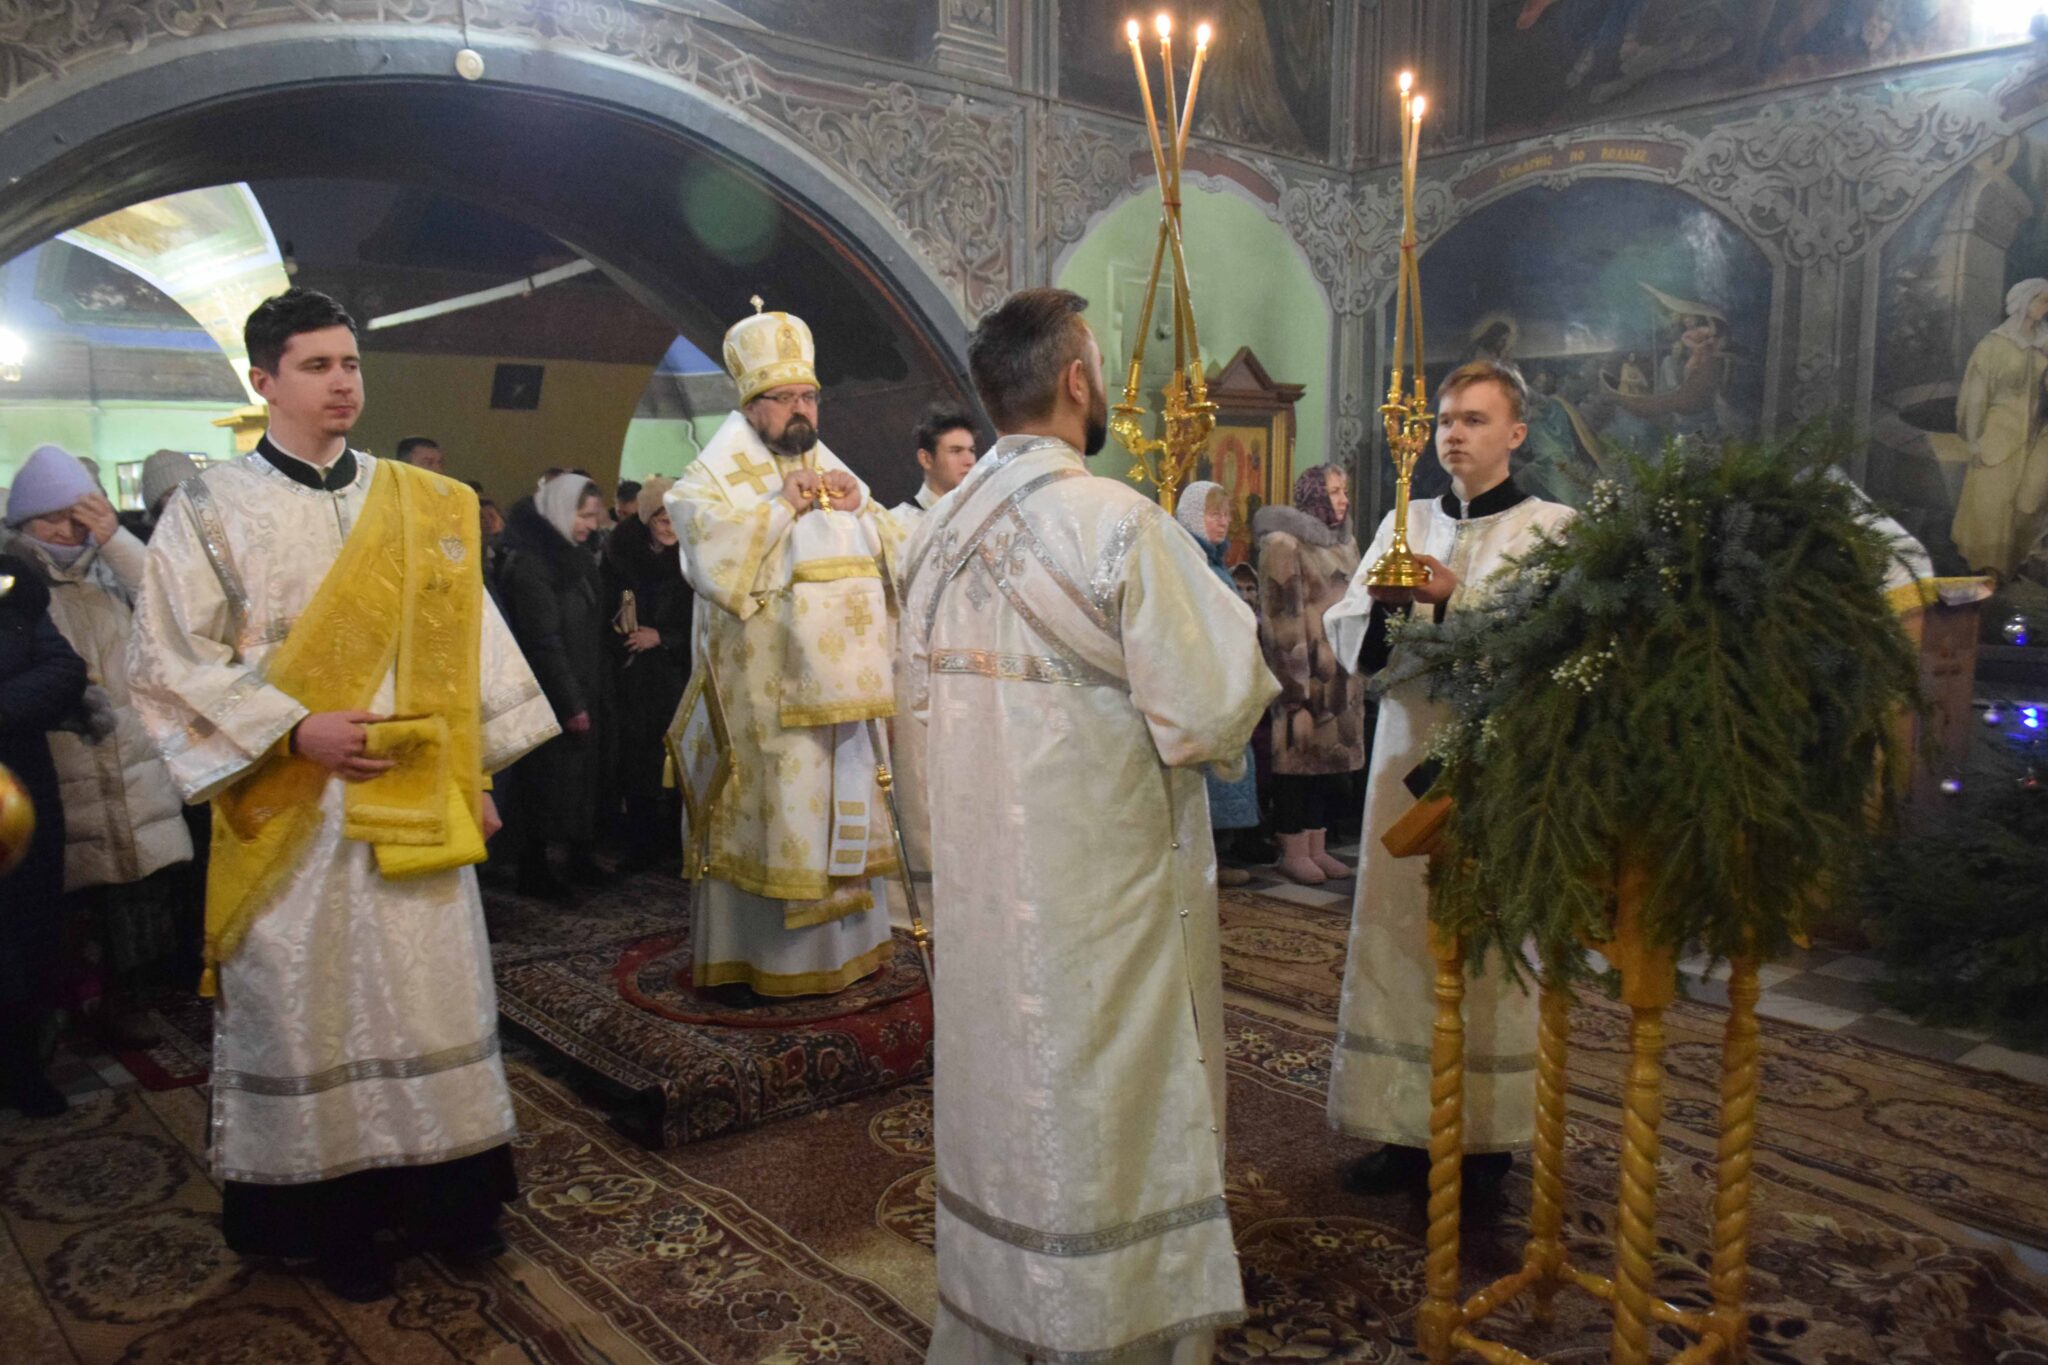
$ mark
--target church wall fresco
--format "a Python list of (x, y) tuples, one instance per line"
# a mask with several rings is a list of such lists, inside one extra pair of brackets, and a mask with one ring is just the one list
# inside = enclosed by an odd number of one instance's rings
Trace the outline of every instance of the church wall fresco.
[[(1058, 97), (1065, 102), (1139, 118), (1143, 113), (1123, 26), (1128, 15), (1161, 12), (1174, 16), (1178, 87), (1185, 91), (1195, 24), (1207, 19), (1229, 38), (1214, 45), (1204, 70), (1196, 112), (1196, 128), (1202, 135), (1257, 149), (1323, 160), (1332, 152), (1332, 80), (1339, 54), (1333, 40), (1334, 0), (1172, 0), (1160, 5), (1116, 5), (1094, 0), (1064, 0), (1058, 14)], [(1152, 79), (1158, 82), (1157, 45), (1148, 28), (1145, 43)], [(1155, 87), (1154, 100), (1163, 102), (1163, 92)]]
[[(1875, 261), (1876, 325), (1869, 404), (1874, 491), (1913, 514), (1924, 526), (1922, 537), (1969, 562), (2011, 574), (2033, 558), (2032, 573), (2048, 583), (2048, 546), (2035, 543), (2048, 480), (2048, 450), (2036, 450), (2044, 406), (2039, 379), (2048, 335), (2007, 313), (2009, 296), (2028, 313), (2028, 283), (2048, 279), (2048, 124), (2039, 124), (1994, 144), (1922, 205), (1885, 244)], [(2018, 537), (2005, 551), (1993, 551), (1989, 543)]]
[[(2008, 284), (2048, 271), (2042, 144), (2048, 140), (2048, 70), (2034, 50), (1930, 64), (1900, 81), (1866, 77), (1779, 96), (1751, 96), (1670, 119), (1628, 118), (1425, 161), (1416, 198), (1433, 373), (1502, 341), (1542, 390), (1528, 457), (1533, 477), (1569, 501), (1597, 464), (1597, 439), (1647, 449), (1669, 434), (1770, 434), (1830, 416), (1864, 436), (1848, 471), (1913, 530), (1946, 569), (1963, 569), (1949, 537), (1969, 453), (1956, 435), (1956, 400), (1973, 347), (2001, 322)], [(1394, 176), (1378, 171), (1354, 193), (1374, 357), (1391, 331), (1391, 282), (1369, 262), (1392, 262), (1399, 223), (1387, 212)], [(1385, 478), (1376, 468), (1364, 483), (1384, 500)]]
[[(714, 21), (811, 41), (828, 40), (835, 46), (860, 55), (909, 64), (929, 61), (941, 7), (940, 0), (800, 0), (659, 0), (666, 7)], [(994, 0), (982, 0), (990, 8)]]
[[(1762, 252), (1729, 221), (1679, 188), (1642, 181), (1606, 178), (1521, 190), (1479, 208), (1440, 236), (1422, 258), (1430, 388), (1455, 366), (1481, 357), (1519, 364), (1531, 384), (1530, 436), (1517, 467), (1525, 486), (1542, 495), (1576, 505), (1609, 465), (1611, 446), (1652, 450), (1670, 436), (1745, 437), (1762, 426), (1772, 271)], [(1416, 488), (1432, 496), (1447, 482), (1433, 466)], [(1381, 326), (1392, 328), (1391, 306)]]
[[(1873, 437), (1853, 472), (1933, 542), (1958, 493), (1957, 453), (1939, 426), (1994, 300), (2025, 260), (2040, 207), (2034, 152), (2014, 143), (2048, 110), (2048, 86), (2033, 47), (1926, 60), (1982, 45), (1950, 1), (1770, 4), (1761, 1), (1472, 3), (1500, 25), (1550, 42), (1577, 15), (1624, 16), (1614, 50), (1742, 15), (1744, 42), (1682, 71), (1669, 66), (1599, 101), (1500, 42), (1473, 43), (1470, 59), (1486, 73), (1487, 126), (1496, 137), (1514, 108), (1494, 88), (1511, 76), (1551, 95), (1529, 118), (1554, 131), (1434, 154), (1424, 165), (1417, 203), (1439, 364), (1493, 311), (1510, 315), (1517, 355), (1556, 385), (1581, 422), (1565, 421), (1582, 463), (1587, 435), (1647, 440), (1711, 413), (1714, 430), (1770, 432), (1827, 413), (1845, 416)], [(874, 212), (942, 289), (959, 329), (1011, 287), (1054, 279), (1065, 256), (1122, 201), (1154, 192), (1125, 49), (1112, 27), (1122, 8), (1047, 0), (959, 0), (877, 5), (848, 36), (799, 0), (471, 0), (469, 28), (491, 53), (586, 51), (709, 99)], [(1336, 164), (1356, 140), (1328, 111), (1385, 74), (1380, 29), (1331, 3), (1231, 0), (1175, 10), (1253, 40), (1220, 49), (1205, 75), (1194, 170), (1205, 183), (1229, 183), (1291, 237), (1328, 306), (1328, 371), (1278, 377), (1308, 385), (1303, 420), (1319, 412), (1334, 457), (1377, 462), (1377, 415), (1398, 219), (1392, 167), (1348, 173)], [(159, 64), (172, 45), (287, 31), (330, 35), (351, 25), (454, 35), (455, 0), (251, 0), (231, 6), (171, 0), (153, 6), (31, 11), (0, 27), (0, 133), (113, 71)], [(1679, 395), (1682, 414), (1621, 400), (1660, 398), (1658, 364), (1681, 349), (1715, 384)], [(1798, 27), (1868, 49), (1852, 61), (1809, 46), (1797, 62), (1758, 46)], [(1958, 256), (1959, 213), (1984, 241), (2002, 215), (2015, 218), (2006, 259), (1977, 244)], [(1846, 26), (1856, 16), (1897, 21), (1882, 43)], [(1493, 301), (1456, 291), (1463, 274), (1496, 281)], [(1703, 242), (1734, 264), (1713, 279), (1696, 257)], [(1596, 295), (1573, 300), (1563, 280), (1592, 281)], [(1222, 51), (1259, 59), (1232, 76)], [(2001, 179), (1978, 166), (2009, 154)], [(1927, 294), (1930, 269), (1954, 279)]]
[(2024, 41), (2032, 15), (2024, 5), (1988, 5), (1979, 0), (1487, 0), (1486, 125), (1489, 135), (1511, 134), (1705, 103), (1794, 83), (1855, 74)]

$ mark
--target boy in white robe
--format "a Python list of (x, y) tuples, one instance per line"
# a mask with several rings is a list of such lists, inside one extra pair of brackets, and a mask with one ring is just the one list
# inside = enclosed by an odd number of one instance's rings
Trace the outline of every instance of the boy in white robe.
[[(1328, 1118), (1340, 1132), (1384, 1144), (1346, 1170), (1346, 1186), (1364, 1194), (1403, 1188), (1420, 1194), (1426, 1186), (1434, 964), (1429, 945), (1426, 859), (1391, 856), (1380, 839), (1418, 797), (1407, 780), (1427, 763), (1432, 732), (1448, 713), (1427, 696), (1427, 681), (1414, 678), (1380, 699), (1362, 828), (1361, 856), (1331, 1075)], [(1574, 515), (1569, 508), (1523, 494), (1510, 475), (1511, 455), (1526, 437), (1527, 387), (1518, 370), (1506, 363), (1478, 360), (1447, 375), (1440, 391), (1435, 450), (1453, 485), (1440, 499), (1411, 504), (1408, 540), (1431, 574), (1427, 584), (1413, 590), (1373, 587), (1366, 580), (1392, 541), (1392, 512), (1383, 521), (1344, 598), (1324, 615), (1326, 630), (1344, 668), (1373, 673), (1388, 663), (1388, 613), (1428, 608), (1441, 616), (1473, 602), (1506, 565)], [(1517, 1152), (1532, 1142), (1537, 1016), (1535, 996), (1507, 979), (1496, 963), (1466, 987), (1465, 1174), (1476, 1204), (1497, 1192)]]
[[(332, 1292), (363, 1303), (391, 1294), (394, 1279), (372, 1239), (400, 1221), (416, 1242), (468, 1260), (503, 1251), (495, 1228), (501, 1204), (517, 1194), (509, 1145), (517, 1130), (499, 1051), (494, 983), (473, 862), (499, 823), (483, 779), (558, 731), (538, 685), (481, 585), (475, 494), (455, 481), (349, 450), (345, 440), (364, 402), (353, 321), (331, 298), (295, 288), (260, 305), (246, 327), (252, 382), (269, 406), (269, 432), (251, 455), (206, 469), (169, 497), (151, 543), (127, 658), (135, 707), (187, 802), (215, 801), (205, 990), (217, 995), (210, 1158), (223, 1187), (223, 1237), (242, 1253), (313, 1258)], [(452, 704), (415, 721), (445, 724), (443, 779), (407, 844), (366, 841), (356, 792), (395, 768), (369, 748), (431, 655), (448, 684)], [(417, 634), (369, 604), (407, 599), (391, 580), (349, 569), (374, 544), (377, 570), (402, 547), (415, 606), (403, 616), (451, 624), (432, 649), (412, 650)], [(261, 795), (280, 777), (296, 795), (282, 804)], [(232, 920), (216, 916), (227, 885), (238, 887)], [(348, 705), (309, 704), (339, 689), (358, 698)], [(390, 628), (396, 652), (373, 643)]]

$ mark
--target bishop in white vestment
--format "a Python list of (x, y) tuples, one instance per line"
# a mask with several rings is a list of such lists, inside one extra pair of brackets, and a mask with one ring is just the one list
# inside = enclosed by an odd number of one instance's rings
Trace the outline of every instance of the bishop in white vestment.
[(875, 719), (894, 712), (893, 635), (885, 576), (900, 534), (894, 521), (816, 435), (817, 393), (810, 331), (799, 319), (770, 311), (746, 319), (729, 331), (723, 351), (743, 400), (665, 497), (695, 601), (692, 680), (677, 716), (674, 743), (684, 807), (685, 876), (693, 879), (694, 985), (741, 986), (771, 997), (837, 992), (882, 966), (892, 951), (885, 878), (897, 870), (892, 827), (876, 780)]
[[(928, 1361), (933, 1364), (1208, 1361), (1214, 1328), (1241, 1318), (1245, 1304), (1223, 1190), (1224, 1054), (1216, 892), (1203, 764), (1234, 764), (1278, 685), (1263, 663), (1251, 614), (1172, 518), (1125, 484), (1088, 475), (1080, 450), (1058, 435), (1005, 435), (912, 537), (903, 610), (904, 664), (926, 734), (937, 932), (935, 1097), (939, 1316)], [(1101, 404), (1100, 357), (1088, 337), (1095, 401)]]
[[(1346, 1135), (1382, 1142), (1408, 1160), (1381, 1164), (1388, 1184), (1411, 1177), (1419, 1189), (1429, 1131), (1434, 962), (1430, 949), (1426, 858), (1394, 858), (1380, 839), (1419, 797), (1407, 779), (1429, 763), (1430, 740), (1448, 711), (1428, 696), (1425, 678), (1401, 683), (1380, 700), (1361, 831), (1361, 853), (1331, 1073), (1328, 1109), (1331, 1124)], [(1408, 535), (1412, 549), (1448, 571), (1453, 588), (1436, 610), (1452, 613), (1479, 600), (1506, 565), (1572, 516), (1571, 508), (1527, 496), (1507, 474), (1509, 453), (1520, 440), (1520, 376), (1506, 366), (1474, 365), (1479, 374), (1454, 389), (1465, 369), (1445, 379), (1438, 447), (1456, 443), (1444, 463), (1474, 491), (1464, 498), (1458, 485), (1440, 498), (1410, 505)], [(1467, 1155), (1523, 1150), (1532, 1142), (1537, 1013), (1535, 997), (1507, 978), (1496, 963), (1466, 986), (1465, 1142)], [(1324, 614), (1326, 631), (1341, 664), (1349, 671), (1374, 673), (1389, 661), (1386, 639), (1388, 604), (1374, 601), (1366, 580), (1393, 540), (1390, 511), (1361, 561), (1346, 596)]]

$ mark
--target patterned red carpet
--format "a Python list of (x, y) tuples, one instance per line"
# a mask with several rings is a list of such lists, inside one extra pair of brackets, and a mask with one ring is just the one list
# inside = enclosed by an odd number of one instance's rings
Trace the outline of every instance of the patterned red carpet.
[(767, 1002), (739, 1009), (691, 988), (686, 886), (670, 879), (647, 877), (633, 884), (672, 905), (658, 932), (647, 934), (644, 911), (629, 900), (583, 907), (573, 929), (525, 904), (491, 898), (500, 1014), (549, 1049), (587, 1069), (628, 1100), (635, 1132), (652, 1145), (678, 1146), (801, 1116), (930, 1075), (931, 1001), (921, 965), (907, 936), (898, 935), (895, 957), (884, 968), (836, 996)]
[[(213, 1239), (217, 1204), (196, 1160), (203, 1135), (203, 1090), (111, 1092), (56, 1126), (0, 1122), (0, 1328), (9, 1359), (199, 1365), (209, 1362), (659, 1361), (722, 1365), (920, 1361), (932, 1302), (930, 1108), (920, 1087), (900, 1087), (759, 1129), (664, 1151), (641, 1148), (575, 1089), (575, 1074), (529, 1044), (512, 1051), (524, 1193), (507, 1227), (514, 1253), (486, 1271), (457, 1274), (412, 1258), (397, 1302), (365, 1307), (336, 1303), (303, 1280), (227, 1256)], [(1358, 1148), (1329, 1133), (1321, 1108), (1330, 1027), (1308, 982), (1327, 972), (1334, 917), (1264, 899), (1226, 907), (1232, 985), (1229, 1191), (1254, 1317), (1222, 1340), (1224, 1361), (1391, 1362), (1412, 1360), (1412, 1314), (1420, 1295), (1421, 1215), (1405, 1199), (1361, 1200), (1340, 1190), (1334, 1172)], [(1840, 1104), (1833, 1086), (1781, 1072), (1795, 1102), (1766, 1097), (1772, 1114), (1759, 1159), (1753, 1360), (1774, 1365), (2002, 1365), (2048, 1358), (2048, 1284), (1927, 1205), (1989, 1180), (2004, 1158), (1966, 1142), (1918, 1161), (1929, 1195), (1898, 1187), (1909, 1168), (1901, 1154), (1859, 1171), (1817, 1156), (1854, 1145), (1835, 1130), (1886, 1095)], [(1573, 1201), (1568, 1234), (1585, 1262), (1598, 1265), (1611, 1214), (1617, 1112), (1607, 1089), (1600, 1006), (1591, 1006), (1578, 1036), (1585, 1076), (1572, 1108)], [(1705, 1184), (1712, 1125), (1675, 1084), (1664, 1152), (1666, 1234), (1658, 1287), (1671, 1299), (1696, 1303), (1704, 1293)], [(1550, 1361), (1604, 1361), (1605, 1333), (1581, 1303), (1545, 1333), (1510, 1318), (1509, 1339)], [(1973, 1073), (1896, 1080), (1896, 1085), (1935, 1086), (1971, 1133), (2038, 1095), (1991, 1093)], [(1527, 1183), (1517, 1179), (1505, 1223), (1467, 1238), (1467, 1281), (1497, 1272), (1511, 1259), (1526, 1210)], [(1800, 1051), (1798, 1032), (1769, 1025), (1775, 1055), (1826, 1069), (1890, 1062)], [(2036, 1197), (2015, 1174), (2004, 1188), (2014, 1209)]]

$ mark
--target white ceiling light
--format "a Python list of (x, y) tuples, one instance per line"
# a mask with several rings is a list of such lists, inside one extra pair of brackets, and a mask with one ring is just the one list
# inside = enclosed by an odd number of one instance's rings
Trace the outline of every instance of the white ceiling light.
[(18, 382), (22, 377), (22, 367), (27, 358), (29, 349), (26, 340), (12, 329), (0, 325), (0, 382)]

